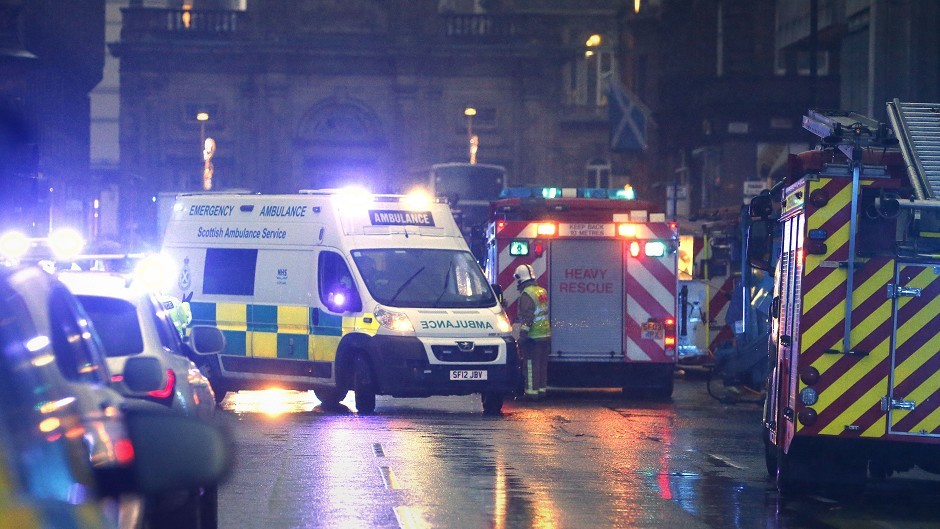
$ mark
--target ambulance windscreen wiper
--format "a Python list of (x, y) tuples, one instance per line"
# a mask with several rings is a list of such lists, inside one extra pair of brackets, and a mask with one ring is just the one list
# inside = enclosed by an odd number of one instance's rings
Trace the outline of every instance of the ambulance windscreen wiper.
[(391, 298), (387, 304), (392, 305), (397, 298), (408, 285), (426, 268), (422, 266), (399, 287), (395, 293)]
[(451, 275), (449, 269), (445, 275), (445, 281), (442, 289), (440, 293), (432, 306), (437, 307), (441, 299), (447, 291), (449, 284), (449, 280)]

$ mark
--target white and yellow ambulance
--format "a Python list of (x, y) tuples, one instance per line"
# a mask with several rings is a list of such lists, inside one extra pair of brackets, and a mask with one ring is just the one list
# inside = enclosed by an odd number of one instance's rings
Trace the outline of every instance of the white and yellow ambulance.
[(221, 400), (226, 391), (273, 387), (314, 390), (325, 406), (335, 406), (353, 389), (358, 412), (373, 413), (376, 394), (403, 397), (481, 393), (485, 413), (499, 414), (505, 397), (519, 388), (519, 364), (509, 320), (464, 240), (445, 201), (422, 195), (372, 195), (364, 190), (307, 190), (293, 195), (224, 194), (179, 194), (167, 225), (162, 252), (173, 260), (179, 272), (172, 294), (184, 299), (191, 295), (192, 326), (213, 325), (222, 329), (227, 343), (222, 354), (204, 356), (203, 366)]

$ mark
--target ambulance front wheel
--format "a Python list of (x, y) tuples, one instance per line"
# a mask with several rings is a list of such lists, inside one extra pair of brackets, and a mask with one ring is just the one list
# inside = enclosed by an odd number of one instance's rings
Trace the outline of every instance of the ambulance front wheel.
[(355, 396), (355, 400), (356, 408), (359, 414), (371, 414), (375, 412), (376, 398), (376, 394), (373, 375), (368, 361), (361, 355), (356, 358), (354, 372), (353, 389)]
[(504, 400), (504, 396), (502, 393), (492, 392), (484, 392), (481, 396), (484, 415), (500, 415)]
[(320, 402), (323, 409), (332, 410), (339, 408), (341, 402), (345, 396), (346, 392), (342, 391), (337, 388), (316, 388), (313, 390), (315, 395)]

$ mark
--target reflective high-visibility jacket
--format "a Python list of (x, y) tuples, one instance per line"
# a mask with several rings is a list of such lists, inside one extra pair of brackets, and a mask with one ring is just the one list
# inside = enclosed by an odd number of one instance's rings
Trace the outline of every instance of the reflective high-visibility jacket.
[(551, 336), (549, 313), (549, 303), (547, 291), (533, 281), (522, 289), (523, 296), (519, 297), (518, 318), (521, 325), (521, 330), (527, 332), (528, 337), (532, 339), (546, 338)]

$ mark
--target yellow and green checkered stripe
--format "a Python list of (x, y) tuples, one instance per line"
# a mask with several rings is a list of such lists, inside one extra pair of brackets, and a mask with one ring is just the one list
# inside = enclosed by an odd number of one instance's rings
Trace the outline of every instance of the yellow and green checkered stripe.
[(371, 314), (355, 316), (341, 316), (329, 313), (314, 307), (291, 305), (276, 305), (191, 302), (192, 325), (213, 325), (218, 327), (226, 337), (226, 348), (223, 354), (246, 357), (330, 361), (334, 360), (341, 337), (350, 332), (361, 332), (371, 335), (375, 334), (378, 326)]

